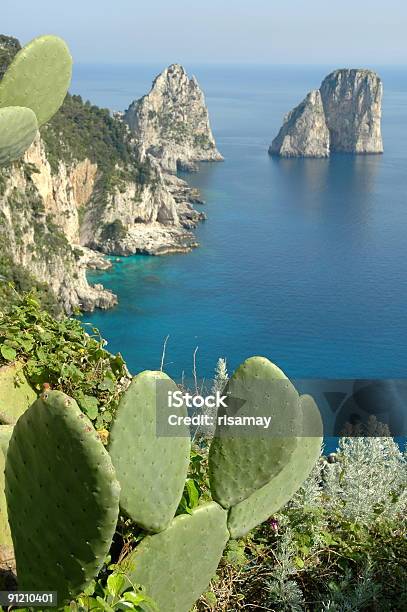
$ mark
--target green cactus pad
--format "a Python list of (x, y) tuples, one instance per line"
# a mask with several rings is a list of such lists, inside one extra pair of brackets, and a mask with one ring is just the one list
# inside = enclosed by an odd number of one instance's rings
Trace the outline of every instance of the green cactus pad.
[(6, 569), (14, 557), (12, 538), (8, 522), (7, 509), (5, 494), (5, 480), (4, 473), (8, 442), (11, 436), (13, 428), (10, 426), (0, 426), (0, 569)]
[(6, 458), (8, 445), (13, 431), (13, 425), (0, 425), (0, 454), (4, 455), (4, 459)]
[[(185, 428), (180, 432), (185, 435), (178, 437), (158, 436), (156, 430), (157, 414), (171, 414), (168, 406), (167, 391), (177, 391), (177, 385), (163, 372), (145, 371), (136, 376), (122, 398), (111, 430), (109, 451), (121, 486), (121, 507), (135, 522), (148, 531), (157, 532), (166, 528), (174, 516), (182, 495), (189, 463), (190, 447), (189, 429)], [(171, 409), (171, 413), (176, 413), (180, 416), (186, 416), (186, 408)]]
[(38, 128), (37, 120), (34, 112), (29, 108), (25, 108), (17, 106), (0, 108), (0, 166), (5, 165), (20, 158), (33, 142), (37, 132)]
[(213, 502), (197, 508), (189, 515), (178, 515), (166, 530), (158, 534), (146, 537), (123, 563), (123, 568), (131, 582), (143, 585), (147, 593), (157, 604), (161, 612), (189, 612), (198, 598), (205, 591), (215, 574), (224, 549), (229, 538), (226, 522), (228, 513), (217, 504)]
[(263, 357), (253, 357), (246, 360), (235, 372), (226, 387), (225, 392), (228, 396), (226, 415), (248, 417), (264, 416), (271, 417), (271, 426), (269, 430), (250, 427), (243, 428), (218, 424), (209, 452), (209, 469), (212, 497), (226, 509), (242, 501), (267, 483), (280, 472), (290, 459), (297, 445), (297, 437), (301, 431), (300, 405), (298, 393), (280, 369)]
[(322, 422), (318, 407), (310, 396), (305, 395), (300, 398), (303, 422), (303, 433), (291, 458), (283, 470), (268, 483), (242, 502), (230, 509), (228, 521), (229, 530), (232, 538), (243, 537), (253, 528), (268, 518), (286, 504), (307, 478), (320, 455), (321, 449), (323, 430)]
[(37, 117), (38, 125), (42, 125), (46, 122), (57, 112), (64, 100), (70, 84), (72, 71), (72, 59), (66, 43), (58, 37), (50, 35), (45, 35), (34, 39), (19, 51), (8, 68), (3, 78), (0, 82), (0, 107), (15, 106), (27, 107), (33, 110)]
[(16, 424), (8, 448), (6, 466), (6, 495), (9, 519), (15, 551), (19, 589), (25, 590), (57, 590), (59, 604), (81, 592), (99, 571), (109, 550), (116, 525), (119, 508), (119, 487), (111, 461), (91, 423), (79, 409), (76, 402), (61, 392), (51, 391), (43, 394), (20, 418)]
[(37, 398), (37, 395), (28, 382), (23, 371), (23, 364), (18, 362), (0, 367), (0, 424), (13, 424)]

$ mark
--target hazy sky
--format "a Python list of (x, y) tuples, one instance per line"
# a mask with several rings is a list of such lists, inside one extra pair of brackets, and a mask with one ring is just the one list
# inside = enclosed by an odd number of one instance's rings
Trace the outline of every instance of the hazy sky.
[(1, 33), (18, 36), (24, 43), (41, 33), (56, 33), (68, 40), (76, 62), (130, 63), (147, 62), (215, 63), (325, 64), (329, 63), (358, 65), (407, 64), (407, 0), (142, 0), (18, 0), (1, 0)]

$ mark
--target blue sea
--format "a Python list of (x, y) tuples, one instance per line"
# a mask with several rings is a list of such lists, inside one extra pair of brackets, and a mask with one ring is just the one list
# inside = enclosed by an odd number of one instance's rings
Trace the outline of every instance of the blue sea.
[[(267, 356), (293, 378), (388, 378), (407, 377), (407, 69), (373, 66), (384, 80), (383, 131), (385, 154), (377, 156), (334, 155), (328, 160), (281, 160), (269, 158), (267, 148), (282, 123), (283, 115), (303, 99), (307, 92), (319, 86), (325, 75), (338, 66), (215, 66), (185, 66), (196, 76), (205, 93), (213, 131), (225, 162), (201, 164), (200, 173), (184, 176), (191, 185), (199, 188), (206, 203), (203, 208), (208, 218), (196, 231), (200, 247), (191, 253), (161, 257), (135, 256), (125, 259), (107, 272), (88, 274), (91, 282), (101, 282), (119, 295), (119, 305), (110, 311), (98, 311), (83, 318), (99, 328), (112, 352), (121, 351), (133, 373), (159, 367), (164, 339), (169, 335), (165, 361), (167, 372), (176, 377), (191, 375), (195, 347), (199, 377), (211, 377), (218, 357), (226, 357), (230, 371), (251, 354)], [(157, 66), (77, 66), (72, 90), (100, 106), (123, 111), (132, 100), (148, 92), (153, 77), (165, 67)]]

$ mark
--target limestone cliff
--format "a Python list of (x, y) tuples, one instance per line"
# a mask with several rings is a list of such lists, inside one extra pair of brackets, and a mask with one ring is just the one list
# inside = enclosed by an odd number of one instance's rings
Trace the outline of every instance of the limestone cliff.
[(383, 153), (383, 146), (381, 132), (381, 114), (383, 87), (380, 77), (371, 70), (353, 69), (342, 69), (334, 72), (327, 76), (323, 82), (320, 89), (327, 123), (331, 137), (331, 150), (340, 152), (357, 153)]
[(325, 78), (319, 90), (311, 92), (302, 103), (287, 115), (282, 128), (269, 149), (269, 154), (287, 157), (326, 157), (332, 152), (342, 152), (358, 154), (383, 153), (383, 146), (381, 132), (381, 111), (383, 87), (380, 77), (370, 70), (354, 69), (342, 69), (332, 73)]
[[(84, 104), (79, 97), (68, 96), (61, 111), (42, 131), (21, 161), (0, 170), (0, 236), (2, 243), (0, 254), (0, 274), (10, 279), (10, 259), (13, 264), (13, 275), (16, 266), (25, 270), (41, 283), (47, 285), (67, 314), (77, 307), (83, 310), (92, 310), (96, 307), (107, 308), (117, 303), (116, 297), (100, 285), (90, 286), (86, 279), (86, 267), (108, 267), (109, 263), (103, 260), (93, 249), (107, 254), (128, 255), (135, 253), (161, 254), (187, 251), (198, 245), (191, 230), (204, 215), (196, 211), (188, 201), (189, 193), (196, 195), (183, 181), (179, 181), (178, 189), (172, 191), (155, 160), (146, 155), (141, 156), (127, 137), (127, 128), (106, 111)], [(7, 274), (1, 264), (1, 258), (7, 259)], [(181, 196), (178, 202), (174, 196), (176, 192)]]
[(315, 157), (329, 157), (330, 136), (328, 128), (326, 124), (325, 116), (320, 91), (316, 90), (309, 93), (303, 102), (289, 113), (285, 118), (284, 123), (278, 135), (273, 141), (268, 152), (273, 155), (279, 155), (282, 157), (296, 157), (300, 156)]
[[(78, 245), (77, 222), (78, 213), (73, 196), (73, 184), (78, 191), (81, 184), (82, 163), (68, 168), (61, 163), (58, 173), (53, 176), (44, 152), (43, 145), (39, 137), (27, 153), (23, 161), (0, 170), (0, 266), (2, 274), (7, 280), (12, 280), (18, 285), (30, 275), (33, 283), (42, 283), (42, 289), (47, 291), (66, 313), (71, 313), (76, 307), (85, 310), (92, 310), (96, 307), (109, 308), (117, 302), (116, 297), (99, 285), (91, 286), (86, 279), (87, 256)], [(20, 288), (27, 289), (27, 282)]]
[[(69, 314), (76, 307), (86, 310), (109, 307), (116, 302), (115, 296), (99, 285), (91, 287), (86, 280), (86, 269), (111, 265), (99, 253), (129, 255), (134, 253), (159, 254), (188, 251), (198, 245), (192, 230), (206, 215), (194, 209), (193, 204), (202, 202), (198, 193), (179, 178), (167, 172), (169, 168), (151, 152), (149, 140), (143, 142), (133, 134), (123, 119), (123, 114), (112, 115), (108, 110), (96, 107), (76, 96), (68, 95), (61, 109), (49, 123), (41, 128), (41, 133), (21, 161), (0, 170), (0, 279), (13, 280), (17, 287), (27, 288), (32, 283), (49, 292)], [(198, 159), (219, 159), (210, 129), (202, 93), (194, 80), (189, 80), (180, 67), (181, 78), (177, 88), (175, 75), (179, 69), (165, 71), (174, 93), (183, 97), (189, 132), (185, 129), (177, 134), (177, 163), (194, 161)], [(18, 40), (3, 36), (0, 40), (0, 70), (4, 70), (19, 48)], [(167, 121), (171, 113), (167, 104), (157, 109), (157, 120), (165, 124), (167, 138), (172, 130)], [(174, 113), (177, 105), (173, 100)]]
[(163, 71), (154, 81), (150, 92), (145, 96), (133, 102), (125, 113), (124, 118), (137, 140), (144, 148), (147, 153), (157, 158), (164, 171), (175, 173), (178, 170), (195, 170), (197, 161), (219, 161), (223, 159), (216, 147), (215, 141), (211, 130), (203, 93), (194, 77), (189, 78), (183, 67), (177, 64), (173, 64)]

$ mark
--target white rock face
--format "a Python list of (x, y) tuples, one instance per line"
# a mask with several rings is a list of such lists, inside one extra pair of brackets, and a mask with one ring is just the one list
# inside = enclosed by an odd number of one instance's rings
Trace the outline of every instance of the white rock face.
[(341, 152), (357, 154), (383, 153), (383, 145), (381, 131), (381, 111), (383, 88), (380, 77), (374, 71), (358, 69), (345, 69), (335, 71), (325, 78), (319, 90), (312, 91), (303, 102), (286, 116), (283, 126), (269, 149), (270, 154), (285, 157), (327, 157), (332, 152)]
[(381, 113), (383, 89), (380, 77), (371, 70), (353, 69), (342, 69), (334, 72), (327, 76), (323, 82), (320, 89), (327, 123), (331, 136), (331, 151), (354, 153), (383, 153), (383, 145), (381, 131)]
[(145, 151), (158, 159), (163, 170), (174, 173), (178, 170), (195, 170), (197, 161), (219, 161), (223, 159), (216, 147), (215, 141), (210, 127), (208, 114), (203, 93), (194, 77), (189, 78), (183, 67), (175, 63), (166, 69), (155, 79), (149, 94), (133, 102), (124, 115), (124, 119), (140, 144), (144, 147)]
[[(82, 179), (88, 175), (83, 162), (68, 167), (60, 161), (58, 174), (52, 174), (41, 139), (38, 137), (26, 154), (23, 163), (17, 163), (2, 171), (2, 189), (0, 197), (0, 238), (3, 254), (12, 256), (14, 264), (21, 266), (39, 281), (48, 285), (57, 298), (66, 313), (70, 314), (75, 307), (90, 311), (96, 307), (108, 308), (117, 303), (116, 296), (99, 285), (91, 286), (86, 279), (87, 259), (90, 253), (84, 254), (79, 244), (78, 202), (86, 202), (89, 188), (87, 180), (81, 190)], [(74, 196), (75, 186), (77, 201)]]
[(303, 102), (289, 113), (285, 117), (284, 123), (278, 135), (273, 141), (269, 149), (270, 155), (278, 155), (282, 157), (297, 157), (301, 156), (321, 158), (329, 156), (330, 136), (326, 123), (324, 111), (320, 91), (316, 90), (309, 93)]

